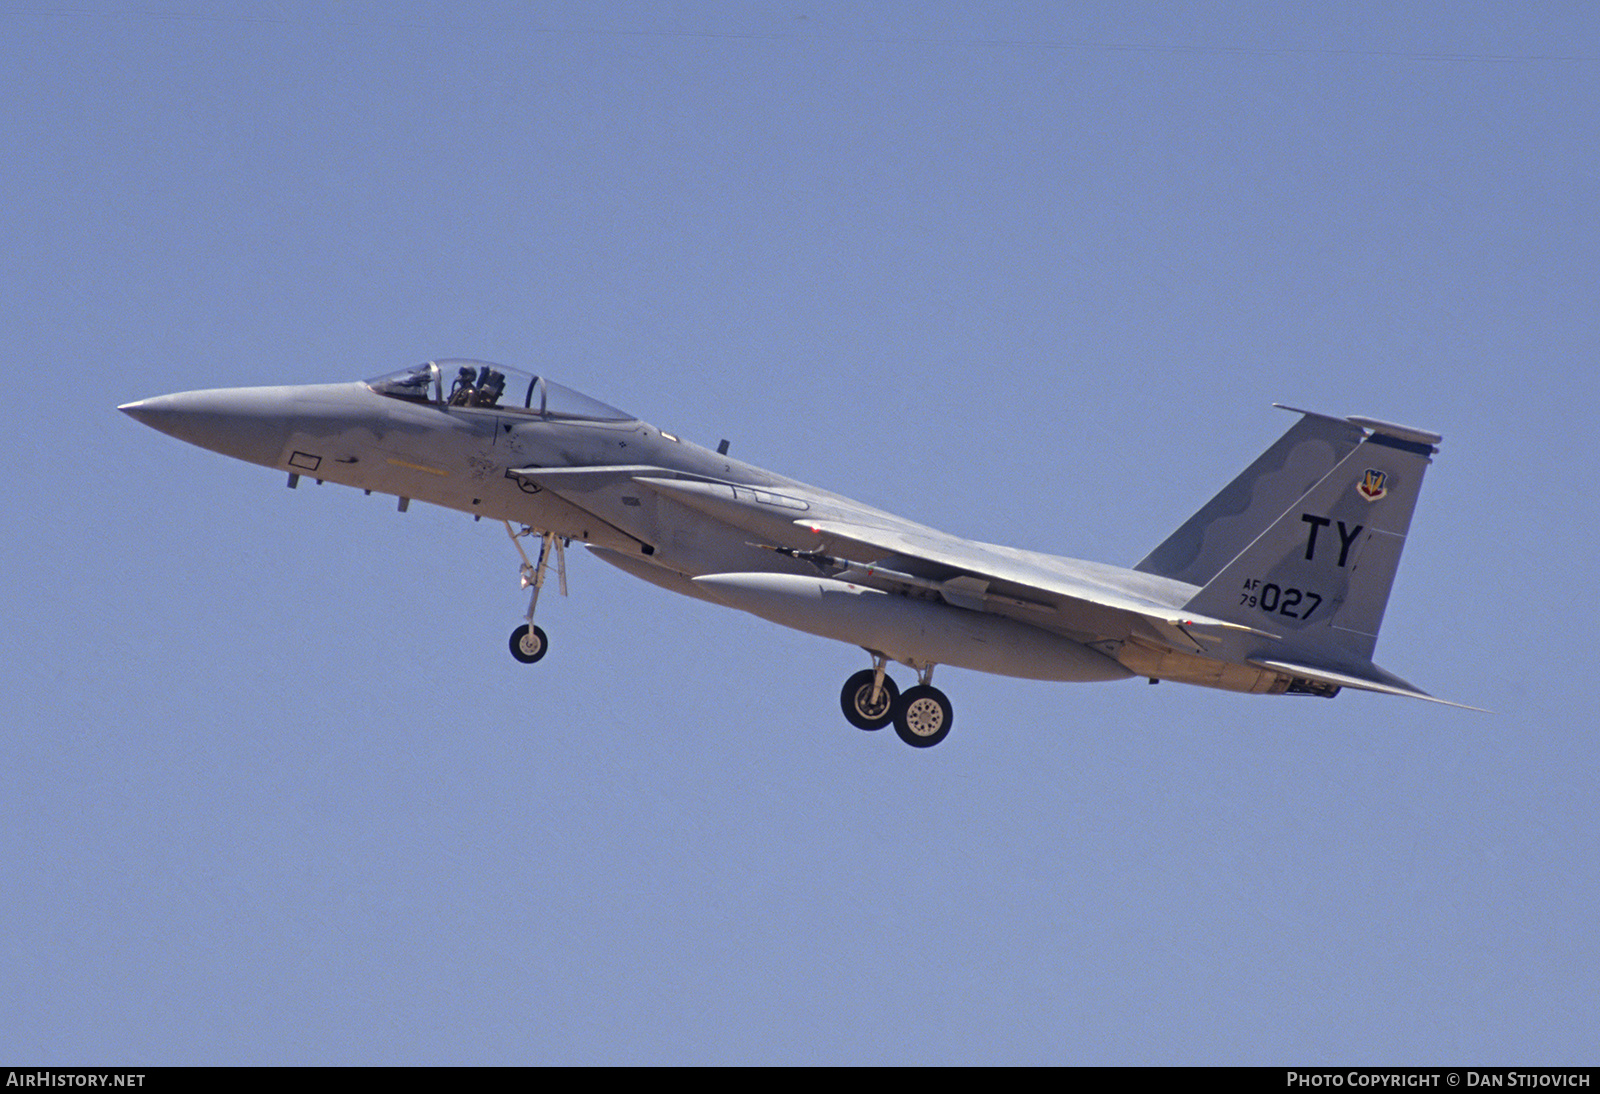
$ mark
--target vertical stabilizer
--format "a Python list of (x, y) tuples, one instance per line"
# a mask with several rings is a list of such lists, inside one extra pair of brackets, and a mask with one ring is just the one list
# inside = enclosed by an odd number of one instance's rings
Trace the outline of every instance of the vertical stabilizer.
[(1186, 606), (1193, 611), (1283, 636), (1280, 649), (1326, 664), (1369, 664), (1423, 478), (1440, 438), (1438, 434), (1353, 416), (1350, 425), (1370, 431), (1356, 448), (1231, 561)]
[(1303, 417), (1247, 468), (1133, 568), (1199, 586), (1206, 585), (1293, 504), (1325, 476), (1363, 440), (1363, 430), (1347, 420), (1299, 410)]

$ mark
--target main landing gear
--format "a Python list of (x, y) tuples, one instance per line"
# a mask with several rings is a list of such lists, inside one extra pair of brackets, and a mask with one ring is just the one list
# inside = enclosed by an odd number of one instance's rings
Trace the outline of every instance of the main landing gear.
[[(567, 595), (564, 555), (564, 541), (551, 532), (535, 530), (525, 525), (520, 532), (515, 532), (509, 522), (503, 522), (522, 560), (520, 571), (522, 587), (532, 589), (525, 618), (526, 622), (511, 633), (509, 645), (513, 658), (525, 664), (535, 663), (543, 658), (548, 649), (547, 634), (533, 622), (539, 594), (545, 581), (551, 555), (555, 557), (560, 590), (563, 596)], [(520, 542), (521, 538), (537, 534), (540, 538), (540, 549), (537, 563), (530, 561)]]
[(919, 683), (903, 693), (885, 673), (886, 658), (873, 654), (873, 667), (854, 674), (846, 681), (841, 693), (841, 706), (847, 721), (858, 728), (871, 731), (880, 729), (892, 722), (900, 739), (913, 747), (926, 748), (938, 744), (947, 736), (952, 726), (953, 710), (948, 697), (930, 683), (933, 665), (919, 671)]

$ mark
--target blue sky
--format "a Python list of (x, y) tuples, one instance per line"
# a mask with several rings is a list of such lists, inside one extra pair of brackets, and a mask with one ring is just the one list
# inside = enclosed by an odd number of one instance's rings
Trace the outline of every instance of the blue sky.
[[(1594, 638), (1575, 612), (1593, 601), (1594, 473), (1600, 21), (1591, 5), (861, 5), (687, 4), (38, 7), (1, 14), (5, 311), (14, 361), (4, 494), (8, 732), (0, 745), (0, 1058), (45, 1063), (515, 1063), (524, 1062), (1595, 1063), (1598, 898)], [(924, 754), (844, 724), (836, 697), (860, 652), (662, 592), (573, 551), (570, 596), (541, 602), (551, 655), (527, 669), (504, 650), (523, 608), (514, 553), (499, 526), (280, 476), (176, 443), (115, 413), (116, 404), (170, 390), (359, 378), (447, 355), (480, 357), (543, 373), (704, 444), (963, 535), (1100, 561), (1134, 563), (1290, 424), (1272, 401), (1409, 423), (1442, 433), (1377, 651), (1386, 668), (1492, 716), (1365, 694), (1296, 702), (1146, 684), (1052, 685), (941, 671), (958, 713), (951, 739)]]

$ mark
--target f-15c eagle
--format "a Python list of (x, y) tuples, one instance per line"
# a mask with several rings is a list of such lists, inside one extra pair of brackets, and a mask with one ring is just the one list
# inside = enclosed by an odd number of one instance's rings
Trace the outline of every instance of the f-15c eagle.
[[(1043, 681), (1105, 681), (1140, 676), (1242, 692), (1332, 697), (1345, 687), (1432, 700), (1431, 696), (1372, 663), (1373, 650), (1425, 471), (1441, 439), (1439, 434), (1364, 417), (1339, 418), (1308, 411), (1232, 482), (1131, 569), (966, 540), (773, 473), (693, 444), (551, 380), (479, 361), (439, 360), (363, 382), (193, 391), (130, 402), (119, 409), (146, 425), (204, 448), (286, 472), (291, 488), (303, 476), (397, 496), (403, 511), (412, 498), (503, 522), (519, 554), (523, 586), (531, 589), (525, 622), (510, 635), (511, 654), (529, 664), (544, 657), (548, 638), (533, 618), (552, 561), (565, 585), (565, 546), (577, 540), (605, 562), (671, 591), (743, 610), (779, 624), (863, 648), (871, 664), (846, 680), (840, 700), (847, 721), (869, 731), (891, 724), (907, 744), (929, 748), (952, 729), (952, 703), (930, 680), (938, 664)], [(885, 671), (891, 661), (915, 671), (918, 682), (902, 692)], [(537, 561), (523, 549), (523, 538), (538, 541)]]

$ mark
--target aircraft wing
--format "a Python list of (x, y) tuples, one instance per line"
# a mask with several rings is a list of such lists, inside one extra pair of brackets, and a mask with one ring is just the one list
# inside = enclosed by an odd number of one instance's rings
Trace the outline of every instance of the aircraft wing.
[(886, 582), (937, 591), (941, 598), (955, 606), (995, 613), (1083, 641), (1135, 637), (1181, 652), (1200, 653), (1226, 633), (1278, 637), (1246, 626), (1196, 614), (1094, 580), (1094, 565), (1084, 564), (1084, 573), (1076, 574), (1065, 560), (1043, 560), (1021, 551), (970, 542), (929, 529), (876, 527), (841, 521), (800, 520), (793, 523), (820, 536), (826, 550), (855, 562), (861, 575)]
[[(1131, 572), (970, 541), (912, 523), (890, 527), (844, 520), (794, 519), (795, 513), (810, 508), (798, 493), (681, 478), (664, 469), (638, 465), (511, 471), (515, 478), (550, 490), (585, 509), (610, 518), (622, 486), (645, 487), (760, 537), (765, 527), (796, 527), (819, 537), (824, 549), (852, 567), (842, 576), (893, 588), (931, 591), (953, 606), (1000, 615), (1082, 642), (1134, 640), (1159, 648), (1194, 654), (1207, 653), (1227, 636), (1275, 639), (1269, 632), (1185, 610), (1180, 604), (1192, 597), (1194, 589), (1153, 575), (1133, 575), (1130, 580), (1147, 586), (1152, 596), (1142, 596), (1125, 586)], [(1120, 573), (1124, 585), (1096, 578)], [(1164, 604), (1159, 591), (1174, 585)]]
[[(862, 574), (937, 590), (947, 602), (963, 607), (998, 613), (1086, 642), (1102, 639), (1130, 638), (1185, 653), (1203, 653), (1227, 635), (1249, 635), (1276, 640), (1279, 636), (1238, 624), (1196, 614), (1095, 581), (1094, 564), (1030, 558), (1027, 552), (969, 542), (928, 529), (889, 529), (835, 521), (796, 521), (797, 525), (817, 533), (830, 551), (881, 560), (859, 568)], [(1373, 664), (1330, 666), (1252, 656), (1247, 662), (1256, 667), (1331, 685), (1425, 700), (1464, 709), (1483, 710), (1436, 697)], [(958, 572), (940, 581), (894, 572), (894, 566), (916, 568), (918, 563), (932, 564), (931, 573)], [(1082, 573), (1067, 572), (1081, 565)]]

